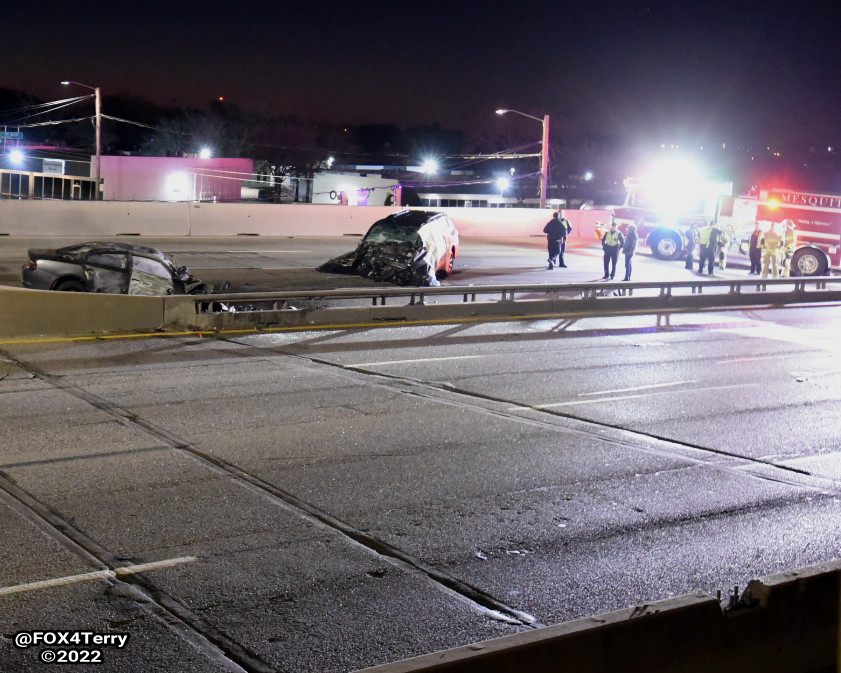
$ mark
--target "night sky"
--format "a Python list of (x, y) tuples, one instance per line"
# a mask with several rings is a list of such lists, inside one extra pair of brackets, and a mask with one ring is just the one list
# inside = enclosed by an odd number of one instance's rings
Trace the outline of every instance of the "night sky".
[(0, 85), (53, 100), (86, 93), (57, 84), (68, 78), (103, 88), (103, 94), (131, 93), (164, 105), (205, 107), (219, 96), (240, 107), (278, 115), (295, 115), (346, 123), (440, 124), (446, 128), (473, 129), (502, 122), (492, 111), (507, 106), (537, 116), (551, 114), (554, 135), (613, 134), (659, 143), (736, 143), (841, 145), (841, 79), (838, 72), (841, 35), (841, 2), (731, 0), (706, 2), (586, 0), (576, 3), (535, 0), (501, 1), (345, 2), (306, 0), (260, 3), (176, 2), (44, 2), (4, 4)]

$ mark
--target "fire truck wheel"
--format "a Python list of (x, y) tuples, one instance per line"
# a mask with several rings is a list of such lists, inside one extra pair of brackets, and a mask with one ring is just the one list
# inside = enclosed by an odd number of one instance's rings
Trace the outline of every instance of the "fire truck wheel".
[(792, 276), (823, 276), (827, 274), (829, 270), (829, 262), (824, 252), (815, 248), (802, 248), (795, 251), (792, 257), (790, 272)]
[(681, 239), (677, 233), (669, 231), (654, 232), (650, 237), (650, 247), (654, 256), (659, 259), (666, 260), (671, 260), (678, 259), (682, 250)]

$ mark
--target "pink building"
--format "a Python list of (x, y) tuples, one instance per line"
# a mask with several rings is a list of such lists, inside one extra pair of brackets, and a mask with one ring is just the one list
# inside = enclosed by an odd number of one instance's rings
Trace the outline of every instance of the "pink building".
[(101, 156), (101, 175), (103, 182), (103, 199), (123, 201), (208, 201), (223, 202), (240, 200), (243, 182), (253, 177), (253, 163), (252, 159), (226, 158), (201, 158)]

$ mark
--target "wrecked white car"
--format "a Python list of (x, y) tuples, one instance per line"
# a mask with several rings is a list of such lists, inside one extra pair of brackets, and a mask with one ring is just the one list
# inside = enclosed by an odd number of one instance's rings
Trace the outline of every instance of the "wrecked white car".
[(459, 234), (447, 214), (427, 211), (402, 210), (374, 223), (355, 250), (330, 260), (316, 269), (328, 273), (353, 273), (378, 281), (395, 283), (401, 285), (438, 285), (438, 278), (452, 274), (454, 261), (458, 254), (459, 244)]

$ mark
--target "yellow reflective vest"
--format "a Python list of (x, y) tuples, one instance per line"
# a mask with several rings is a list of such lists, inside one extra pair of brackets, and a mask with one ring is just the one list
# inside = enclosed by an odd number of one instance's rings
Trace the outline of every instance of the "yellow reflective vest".
[(785, 251), (787, 255), (793, 254), (796, 247), (797, 241), (797, 232), (792, 229), (787, 229), (784, 235), (783, 242), (783, 246)]
[(621, 244), (622, 238), (621, 233), (617, 230), (609, 230), (604, 234), (603, 239), (603, 245), (610, 247), (617, 247)]

